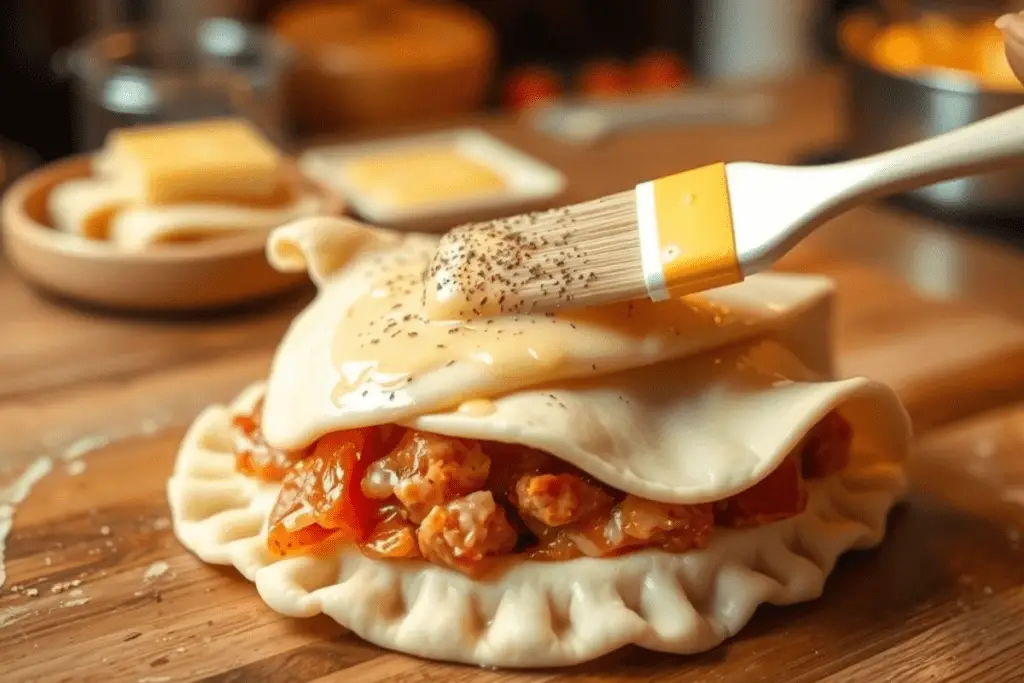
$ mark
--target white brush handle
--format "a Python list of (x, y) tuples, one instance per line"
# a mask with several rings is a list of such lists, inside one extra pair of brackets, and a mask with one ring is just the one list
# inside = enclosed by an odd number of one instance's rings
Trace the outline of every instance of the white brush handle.
[(737, 253), (743, 273), (748, 274), (768, 267), (816, 227), (830, 218), (868, 200), (941, 181), (992, 170), (1011, 157), (1024, 156), (1024, 107), (1018, 107), (939, 136), (865, 158), (817, 167), (790, 167), (750, 163), (729, 163), (726, 167)]

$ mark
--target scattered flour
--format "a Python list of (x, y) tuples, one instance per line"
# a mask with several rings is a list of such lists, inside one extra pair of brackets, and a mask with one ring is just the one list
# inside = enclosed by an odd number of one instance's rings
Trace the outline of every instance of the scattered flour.
[(159, 561), (150, 565), (146, 570), (143, 577), (145, 582), (151, 582), (158, 579), (168, 572), (169, 566), (167, 562), (163, 561)]
[(61, 608), (71, 608), (81, 606), (87, 604), (91, 599), (87, 597), (82, 597), (63, 601), (59, 604)]
[(143, 435), (150, 436), (160, 431), (164, 426), (163, 421), (153, 418), (146, 418), (141, 421), (140, 430)]
[(65, 467), (66, 472), (71, 476), (76, 476), (80, 475), (85, 471), (86, 467), (85, 460), (74, 460), (68, 463)]
[(82, 581), (80, 579), (77, 579), (65, 582), (59, 582), (52, 585), (50, 589), (50, 593), (57, 594), (62, 593), (71, 589), (76, 588), (81, 585)]
[(22, 586), (18, 585), (14, 585), (10, 589), (12, 593), (26, 597), (35, 597), (39, 595), (39, 590), (35, 588), (26, 588)]
[(6, 571), (4, 561), (4, 554), (7, 537), (11, 530), (17, 506), (25, 501), (34, 486), (52, 470), (53, 464), (49, 458), (40, 457), (27, 467), (21, 476), (4, 489), (0, 489), (0, 588), (6, 581)]
[(90, 598), (84, 595), (84, 591), (80, 589), (74, 589), (69, 592), (68, 595), (70, 599), (60, 602), (60, 608), (68, 608), (80, 606), (86, 604), (90, 601)]
[(0, 611), (0, 628), (4, 628), (17, 622), (26, 617), (31, 616), (38, 615), (38, 610), (33, 610), (28, 607), (22, 606), (11, 606)]
[(109, 526), (105, 525), (100, 528), (100, 531), (101, 535), (105, 536), (109, 536), (111, 534), (111, 530)]
[(70, 462), (78, 459), (90, 452), (100, 449), (108, 445), (110, 442), (108, 437), (100, 435), (89, 435), (78, 439), (66, 447), (63, 452), (61, 458), (66, 462)]

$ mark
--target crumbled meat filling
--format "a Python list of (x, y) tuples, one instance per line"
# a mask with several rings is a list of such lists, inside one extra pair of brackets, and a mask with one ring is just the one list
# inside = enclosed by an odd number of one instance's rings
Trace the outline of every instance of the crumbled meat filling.
[(494, 556), (511, 553), (518, 541), (518, 535), (509, 523), (502, 507), (498, 506), (490, 491), (477, 491), (469, 495), (434, 507), (420, 525), (418, 532), (419, 547), (423, 557), (429, 561), (456, 569), (470, 575), (477, 575), (487, 568), (486, 560)]
[(559, 561), (584, 556), (610, 556), (645, 549), (681, 552), (706, 546), (716, 527), (744, 528), (769, 523), (800, 514), (807, 506), (806, 480), (837, 474), (848, 465), (853, 434), (849, 424), (835, 412), (822, 419), (787, 459), (754, 486), (718, 502), (682, 505), (658, 502), (618, 491), (544, 452), (522, 446), (455, 438), (391, 425), (330, 433), (300, 452), (275, 451), (262, 440), (259, 404), (251, 416), (240, 416), (234, 420), (237, 468), (243, 473), (270, 481), (281, 481), (281, 491), (269, 518), (268, 549), (278, 556), (320, 552), (339, 543), (354, 543), (369, 557), (393, 559), (423, 559), (476, 577), (488, 572), (498, 558), (517, 553), (534, 560)]
[(603, 510), (611, 508), (614, 502), (612, 498), (598, 487), (589, 483), (575, 473), (529, 475), (521, 477), (515, 485), (514, 493), (510, 498), (524, 519), (536, 520), (548, 527), (561, 527), (588, 518)]
[(480, 442), (462, 440), (410, 429), (392, 451), (372, 464), (361, 485), (364, 494), (373, 499), (389, 499), (392, 495), (409, 511), (412, 521), (422, 521), (435, 507), (482, 488), (487, 479), (491, 459), (483, 453)]

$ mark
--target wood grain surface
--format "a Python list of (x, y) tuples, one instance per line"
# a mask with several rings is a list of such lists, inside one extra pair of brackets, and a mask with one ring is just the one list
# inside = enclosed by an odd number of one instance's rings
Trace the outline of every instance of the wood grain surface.
[[(6, 549), (7, 582), (0, 592), (0, 681), (286, 681), (404, 682), (581, 681), (976, 681), (983, 683), (1024, 680), (1024, 551), (1024, 293), (1019, 286), (1022, 257), (921, 218), (878, 205), (854, 211), (823, 229), (781, 264), (787, 270), (829, 273), (839, 284), (836, 342), (843, 374), (865, 374), (894, 384), (908, 406), (920, 434), (911, 464), (914, 491), (891, 518), (889, 538), (878, 550), (850, 554), (841, 561), (820, 600), (794, 607), (761, 609), (740, 636), (703, 656), (682, 658), (629, 649), (580, 668), (525, 673), (485, 670), (427, 662), (380, 650), (355, 638), (327, 619), (283, 619), (261, 604), (253, 586), (229, 570), (204, 565), (180, 548), (170, 532), (164, 488), (183, 429), (205, 404), (230, 398), (240, 387), (266, 373), (272, 349), (309, 292), (252, 308), (195, 319), (131, 319), (66, 306), (30, 291), (0, 261), (0, 300), (4, 305), (0, 350), (0, 488), (33, 467), (52, 467), (17, 508)], [(593, 197), (639, 180), (723, 157), (779, 161), (833, 143), (842, 130), (834, 74), (785, 85), (782, 119), (762, 129), (649, 130), (587, 150), (555, 146), (511, 121), (486, 122), (497, 134), (559, 166), (571, 179), (564, 201)]]

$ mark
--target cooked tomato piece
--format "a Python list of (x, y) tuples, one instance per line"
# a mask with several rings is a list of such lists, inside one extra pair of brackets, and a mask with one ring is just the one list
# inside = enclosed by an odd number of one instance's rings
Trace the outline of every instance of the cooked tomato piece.
[(398, 505), (389, 505), (381, 509), (377, 523), (361, 547), (365, 555), (376, 558), (403, 559), (415, 558), (420, 556), (416, 533), (417, 529), (416, 525), (409, 521), (406, 512)]
[(849, 464), (853, 434), (852, 426), (834, 410), (824, 417), (810, 432), (802, 450), (803, 474), (806, 479), (821, 478), (843, 471)]
[(238, 415), (232, 418), (232, 434), (237, 470), (243, 474), (255, 477), (265, 481), (281, 481), (290, 468), (297, 462), (308, 456), (310, 450), (304, 449), (292, 451), (282, 450), (270, 447), (264, 439), (261, 426), (263, 407), (262, 396), (254, 406), (250, 415)]
[(325, 529), (318, 524), (314, 523), (293, 531), (288, 531), (283, 525), (277, 524), (272, 526), (268, 535), (268, 547), (272, 554), (281, 557), (303, 554), (314, 554), (331, 539), (339, 535), (338, 531)]
[[(295, 465), (284, 478), (281, 491), (270, 515), (270, 549), (274, 552), (284, 549), (318, 544), (332, 536), (357, 541), (365, 539), (375, 522), (376, 506), (362, 494), (359, 484), (372, 460), (375, 434), (373, 429), (358, 429), (331, 433), (318, 440), (311, 456)], [(315, 525), (323, 529), (323, 533), (308, 529)]]
[(315, 510), (317, 522), (326, 528), (343, 530), (349, 538), (358, 540), (364, 538), (369, 531), (376, 515), (376, 507), (361, 492), (360, 483), (373, 460), (373, 449), (374, 429), (368, 428), (331, 433), (319, 440), (310, 459), (317, 474), (319, 485), (310, 491), (309, 501)]
[(570, 534), (563, 528), (549, 528), (539, 536), (536, 545), (526, 551), (527, 559), (539, 561), (564, 561), (580, 557), (584, 554), (573, 540)]
[(785, 519), (801, 513), (806, 508), (807, 495), (801, 475), (801, 462), (799, 457), (789, 456), (771, 473), (751, 488), (715, 504), (715, 521), (722, 525), (733, 527), (749, 527)]

